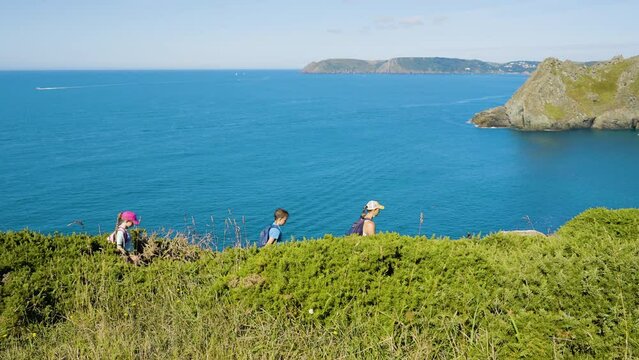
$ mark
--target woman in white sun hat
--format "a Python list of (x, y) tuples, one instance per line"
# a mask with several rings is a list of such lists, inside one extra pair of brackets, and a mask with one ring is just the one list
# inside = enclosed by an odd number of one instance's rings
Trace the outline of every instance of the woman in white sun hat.
[(361, 214), (359, 219), (351, 225), (351, 228), (344, 235), (355, 235), (366, 236), (375, 234), (375, 224), (373, 218), (378, 215), (380, 210), (381, 210), (385, 207), (375, 200), (370, 200), (364, 207)]
[(379, 214), (380, 210), (384, 209), (384, 206), (377, 201), (371, 199), (366, 205), (364, 209), (365, 215), (363, 212), (363, 216), (364, 222), (363, 227), (362, 236), (367, 236), (374, 235), (376, 230), (376, 226), (373, 218)]

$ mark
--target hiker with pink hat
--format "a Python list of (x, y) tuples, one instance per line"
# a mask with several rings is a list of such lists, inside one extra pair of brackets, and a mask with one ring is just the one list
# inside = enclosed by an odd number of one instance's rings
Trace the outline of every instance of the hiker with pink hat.
[(118, 250), (121, 254), (126, 256), (135, 263), (137, 260), (137, 256), (131, 255), (134, 251), (133, 243), (127, 229), (134, 225), (138, 225), (140, 222), (136, 214), (132, 211), (126, 211), (119, 213), (116, 222), (116, 226), (114, 232), (109, 235), (108, 241), (116, 244)]

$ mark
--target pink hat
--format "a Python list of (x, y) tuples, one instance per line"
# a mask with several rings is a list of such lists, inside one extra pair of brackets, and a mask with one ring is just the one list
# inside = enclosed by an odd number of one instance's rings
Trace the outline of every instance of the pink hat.
[(133, 222), (136, 225), (138, 225), (140, 221), (138, 219), (135, 213), (131, 211), (123, 211), (121, 215), (121, 219), (124, 220)]

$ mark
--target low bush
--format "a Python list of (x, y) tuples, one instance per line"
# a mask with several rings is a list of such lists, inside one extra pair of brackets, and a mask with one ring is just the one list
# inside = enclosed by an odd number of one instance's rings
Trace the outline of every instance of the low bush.
[(137, 236), (145, 241), (142, 267), (125, 263), (103, 239), (86, 235), (44, 235), (28, 231), (0, 233), (0, 295), (0, 356), (12, 358), (82, 358), (86, 357), (131, 358), (227, 358), (457, 358), (633, 358), (639, 345), (639, 248), (639, 210), (590, 209), (573, 219), (551, 236), (529, 237), (500, 233), (481, 238), (452, 240), (445, 238), (408, 237), (390, 233), (369, 237), (333, 237), (282, 244), (265, 248), (231, 248), (219, 253), (190, 245), (183, 236), (164, 238)]

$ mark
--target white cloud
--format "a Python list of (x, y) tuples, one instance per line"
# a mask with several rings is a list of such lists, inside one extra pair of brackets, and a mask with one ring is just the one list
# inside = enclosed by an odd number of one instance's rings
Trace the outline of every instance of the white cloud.
[(390, 16), (383, 16), (375, 19), (375, 22), (378, 24), (392, 24), (396, 21), (394, 17)]
[(424, 25), (423, 17), (419, 16), (412, 16), (400, 18), (396, 18), (391, 16), (383, 16), (375, 19), (374, 21), (376, 29), (385, 30), (394, 30), (400, 28), (411, 28), (416, 26), (420, 26)]
[(401, 25), (405, 27), (409, 27), (425, 25), (421, 16), (410, 16), (412, 17), (407, 17), (399, 19), (398, 22)]
[(449, 21), (449, 18), (446, 16), (436, 16), (432, 18), (431, 18), (430, 22), (434, 25), (441, 25)]

